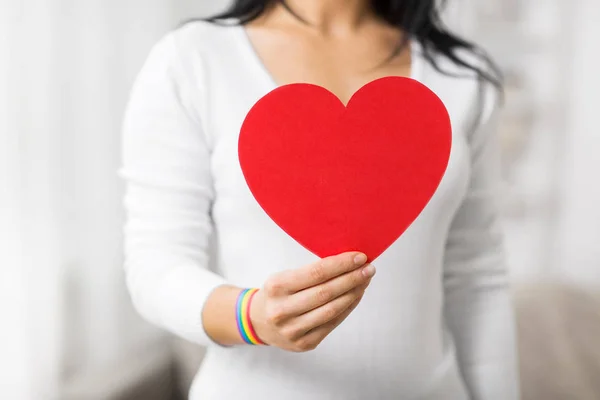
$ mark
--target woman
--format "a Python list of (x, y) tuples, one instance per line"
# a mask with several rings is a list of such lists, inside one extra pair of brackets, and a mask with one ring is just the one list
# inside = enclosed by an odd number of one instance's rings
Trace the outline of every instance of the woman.
[[(154, 47), (134, 86), (124, 125), (124, 175), (127, 185), (126, 266), (128, 285), (136, 308), (149, 320), (186, 339), (209, 348), (190, 393), (192, 400), (235, 399), (362, 399), (509, 400), (518, 398), (513, 319), (494, 200), (497, 183), (497, 154), (492, 131), (499, 89), (495, 70), (476, 47), (445, 31), (434, 0), (239, 0), (227, 14), (205, 21), (190, 22), (169, 34)], [(453, 127), (453, 147), (447, 172), (432, 200), (411, 227), (376, 260), (377, 267), (365, 264), (365, 254), (350, 252), (319, 260), (278, 228), (259, 207), (246, 185), (237, 158), (237, 136), (246, 113), (259, 98), (281, 84), (306, 81), (328, 88), (345, 103), (362, 84), (389, 74), (417, 79), (437, 93), (449, 110)]]

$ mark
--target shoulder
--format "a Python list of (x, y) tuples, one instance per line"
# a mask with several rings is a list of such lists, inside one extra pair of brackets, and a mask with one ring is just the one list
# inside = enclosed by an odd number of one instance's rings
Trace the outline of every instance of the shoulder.
[(203, 21), (193, 21), (184, 24), (166, 33), (151, 46), (133, 82), (130, 95), (129, 108), (139, 108), (153, 102), (157, 108), (178, 110), (178, 115), (182, 115), (200, 126), (204, 132), (208, 132), (206, 125), (213, 94), (226, 80), (216, 73), (229, 66), (239, 64), (236, 54), (237, 50), (236, 43), (239, 33), (237, 25), (221, 25)]
[(193, 91), (213, 81), (206, 78), (209, 70), (215, 66), (229, 65), (236, 56), (236, 42), (239, 26), (231, 24), (227, 25), (213, 23), (201, 20), (196, 20), (185, 23), (163, 35), (159, 40), (152, 45), (147, 55), (137, 78), (137, 82), (147, 82), (158, 81), (169, 84), (180, 93), (187, 93), (190, 98), (201, 96)]
[(231, 24), (226, 25), (208, 22), (203, 20), (195, 20), (187, 22), (163, 35), (151, 48), (146, 61), (147, 64), (174, 69), (187, 69), (190, 64), (195, 64), (207, 57), (228, 57), (228, 49), (232, 49), (232, 45), (235, 38), (235, 31), (238, 27)]
[(465, 124), (465, 128), (469, 131), (475, 130), (482, 125), (486, 124), (493, 119), (500, 109), (501, 105), (502, 90), (491, 82), (483, 78), (478, 74), (477, 69), (494, 77), (495, 72), (492, 65), (483, 57), (476, 53), (463, 49), (458, 49), (454, 53), (466, 66), (441, 53), (432, 51), (430, 55), (431, 59), (421, 56), (427, 64), (427, 79), (437, 90), (443, 101), (466, 123), (471, 124), (469, 129)]
[(194, 20), (185, 23), (167, 34), (164, 40), (171, 41), (177, 54), (181, 61), (187, 62), (198, 57), (228, 57), (234, 46), (237, 32), (240, 28), (231, 21), (220, 23), (215, 23), (202, 20)]

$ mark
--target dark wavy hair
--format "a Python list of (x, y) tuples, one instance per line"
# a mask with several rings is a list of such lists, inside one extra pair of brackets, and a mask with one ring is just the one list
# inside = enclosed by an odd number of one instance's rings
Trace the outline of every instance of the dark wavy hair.
[[(440, 15), (443, 8), (446, 4), (446, 0), (371, 0), (373, 10), (381, 18), (391, 25), (400, 28), (404, 33), (404, 39), (390, 57), (394, 56), (403, 49), (411, 39), (419, 42), (423, 50), (423, 56), (441, 73), (449, 73), (440, 69), (436, 62), (435, 53), (443, 55), (453, 62), (474, 72), (479, 79), (490, 83), (500, 90), (503, 83), (503, 78), (499, 68), (482, 48), (452, 33), (443, 23)], [(214, 23), (219, 23), (231, 20), (237, 21), (241, 24), (245, 24), (257, 18), (271, 6), (279, 2), (294, 16), (302, 22), (307, 23), (304, 19), (292, 10), (284, 0), (235, 0), (231, 6), (225, 12), (206, 19)], [(475, 56), (476, 62), (471, 62), (459, 55), (458, 50), (462, 50)]]

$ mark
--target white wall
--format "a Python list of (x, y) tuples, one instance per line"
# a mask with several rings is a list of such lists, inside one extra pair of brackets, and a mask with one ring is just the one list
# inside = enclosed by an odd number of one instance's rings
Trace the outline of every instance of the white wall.
[(15, 27), (17, 21), (15, 9), (10, 13), (2, 8), (0, 12), (0, 183), (0, 266), (0, 314), (3, 320), (0, 331), (0, 354), (8, 363), (0, 361), (0, 387), (5, 394), (11, 398), (22, 398), (29, 395), (28, 384), (28, 368), (26, 358), (29, 353), (27, 343), (23, 338), (27, 336), (28, 319), (26, 314), (27, 300), (24, 277), (21, 269), (23, 265), (20, 190), (21, 186), (20, 178), (21, 172), (19, 157), (19, 143), (14, 120), (8, 120), (12, 102), (7, 90), (9, 83), (9, 68), (8, 59), (10, 52), (8, 32)]
[(562, 181), (561, 212), (554, 243), (549, 243), (549, 251), (554, 250), (557, 270), (563, 278), (571, 280), (579, 284), (600, 287), (600, 97), (600, 46), (598, 42), (600, 38), (600, 3), (595, 0), (580, 0), (572, 3), (576, 10), (572, 44), (573, 56), (570, 73), (560, 79), (566, 79), (570, 84), (570, 90), (563, 102), (569, 113), (569, 117), (564, 146), (564, 159), (561, 177)]
[[(136, 358), (136, 352), (156, 347), (165, 334), (148, 325), (133, 310), (124, 284), (121, 251), (123, 215), (121, 207), (122, 187), (118, 177), (121, 118), (131, 83), (153, 43), (183, 18), (214, 11), (223, 2), (204, 0), (89, 0), (78, 2), (63, 0), (5, 0), (0, 3), (0, 122), (1, 134), (0, 159), (1, 197), (0, 308), (2, 319), (0, 334), (0, 390), (2, 397), (18, 400), (42, 400), (58, 398), (63, 382), (77, 386), (77, 381), (99, 382), (90, 378), (113, 372), (116, 383), (124, 359)], [(93, 392), (104, 388), (88, 387)]]
[[(27, 4), (37, 10), (36, 14), (27, 16), (24, 4), (2, 2), (0, 12), (0, 37), (3, 43), (0, 63), (2, 72), (0, 93), (2, 106), (0, 110), (2, 161), (1, 182), (2, 219), (0, 225), (2, 231), (0, 261), (2, 275), (0, 279), (0, 305), (2, 320), (0, 331), (0, 387), (5, 397), (17, 399), (41, 398), (46, 391), (52, 392), (57, 388), (58, 364), (61, 348), (61, 311), (60, 302), (61, 284), (60, 233), (56, 211), (58, 175), (59, 145), (54, 134), (59, 122), (50, 103), (59, 83), (52, 79), (55, 65), (50, 62), (54, 46), (53, 24), (44, 16), (53, 14), (52, 6), (43, 1), (33, 1)], [(37, 93), (49, 93), (49, 101), (41, 100)], [(37, 68), (41, 62), (46, 68)]]

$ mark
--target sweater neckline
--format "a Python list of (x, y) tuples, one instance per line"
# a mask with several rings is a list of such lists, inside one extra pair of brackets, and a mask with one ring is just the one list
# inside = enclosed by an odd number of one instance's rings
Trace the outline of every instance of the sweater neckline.
[[(260, 79), (267, 83), (270, 91), (282, 85), (275, 80), (275, 79), (256, 50), (243, 24), (236, 24), (234, 27), (237, 38), (241, 48), (247, 58), (250, 60), (252, 68), (254, 68), (260, 76)], [(418, 41), (411, 39), (409, 43), (411, 55), (411, 63), (410, 74), (406, 77), (418, 81), (422, 79), (422, 70), (423, 66), (421, 58), (420, 45)]]

